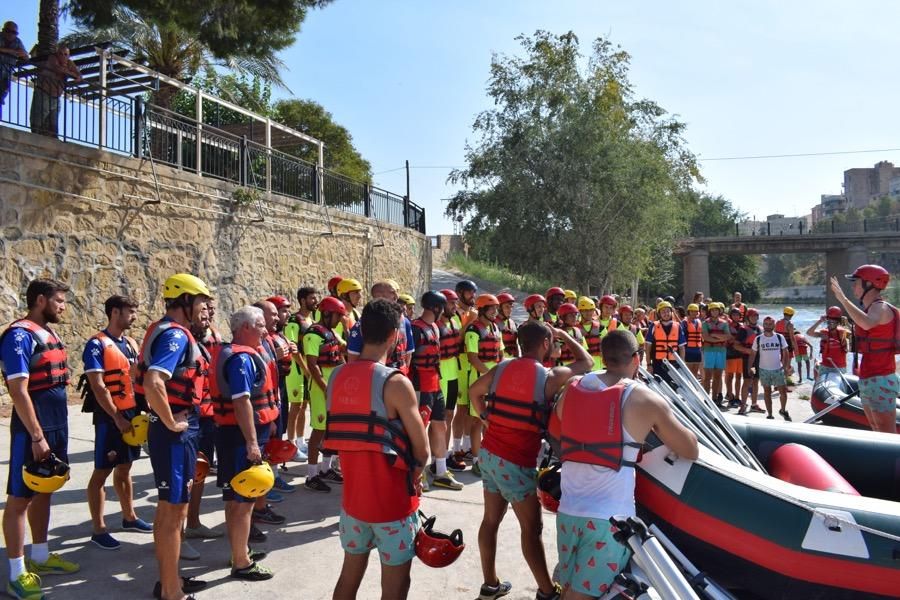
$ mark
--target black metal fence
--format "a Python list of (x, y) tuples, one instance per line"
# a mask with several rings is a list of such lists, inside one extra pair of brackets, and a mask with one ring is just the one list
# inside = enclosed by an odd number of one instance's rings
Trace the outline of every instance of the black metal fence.
[(850, 221), (843, 219), (833, 219), (817, 221), (811, 228), (805, 219), (782, 219), (777, 221), (757, 222), (747, 221), (734, 223), (730, 225), (723, 225), (719, 231), (714, 231), (707, 230), (693, 237), (711, 237), (734, 236), (742, 237), (753, 236), (777, 236), (823, 234), (860, 233), (891, 232), (900, 232), (900, 216), (866, 218)]
[(20, 68), (0, 64), (0, 93), (4, 102), (0, 106), (0, 124), (80, 144), (141, 158), (149, 158), (175, 168), (308, 202), (410, 228), (425, 234), (424, 209), (403, 196), (343, 176), (296, 157), (176, 113), (143, 101), (142, 96), (109, 96), (105, 90), (93, 83), (73, 83), (58, 97), (45, 93), (36, 82), (35, 69), (31, 67)]

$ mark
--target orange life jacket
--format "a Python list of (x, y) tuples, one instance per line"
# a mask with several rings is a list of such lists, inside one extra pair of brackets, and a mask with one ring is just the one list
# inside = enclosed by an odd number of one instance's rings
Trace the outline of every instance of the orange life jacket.
[(698, 318), (690, 319), (685, 317), (684, 321), (687, 341), (687, 348), (699, 349), (703, 347), (702, 330), (702, 321)]
[(495, 369), (486, 399), (487, 403), (487, 420), (489, 424), (497, 424), (514, 429), (538, 432), (543, 431), (547, 424), (548, 406), (545, 397), (545, 387), (548, 375), (548, 370), (532, 358), (518, 358), (500, 363)]
[(559, 431), (560, 460), (598, 465), (619, 471), (623, 467), (634, 467), (635, 462), (624, 459), (624, 447), (640, 448), (641, 444), (625, 441), (622, 418), (622, 395), (629, 392), (637, 382), (626, 379), (602, 390), (591, 390), (583, 388), (581, 377), (568, 386), (565, 392)]
[(315, 323), (308, 329), (307, 334), (315, 334), (322, 338), (323, 342), (320, 346), (317, 364), (320, 368), (325, 367), (335, 367), (344, 363), (340, 342), (332, 330), (324, 326), (320, 323)]
[(783, 318), (776, 321), (775, 326), (775, 332), (783, 335), (788, 344), (787, 348), (792, 355), (795, 351), (796, 343), (792, 336), (787, 335), (788, 326), (789, 321)]
[(272, 422), (278, 417), (279, 413), (275, 391), (277, 384), (272, 377), (273, 368), (260, 349), (234, 344), (224, 344), (216, 357), (211, 370), (213, 375), (210, 379), (210, 393), (213, 401), (215, 422), (218, 426), (237, 425), (232, 396), (232, 391), (227, 378), (226, 365), (230, 359), (240, 354), (247, 354), (252, 360), (257, 374), (250, 392), (250, 400), (253, 412), (255, 426)]
[(663, 324), (659, 321), (654, 321), (653, 326), (653, 347), (654, 353), (653, 360), (660, 361), (667, 359), (673, 359), (674, 355), (678, 353), (678, 346), (680, 331), (679, 324), (674, 320), (667, 322), (670, 326), (669, 333), (664, 332)]
[(201, 401), (202, 389), (201, 354), (199, 346), (188, 329), (171, 320), (161, 320), (151, 324), (144, 337), (138, 359), (138, 374), (136, 378), (134, 387), (136, 400), (139, 405), (146, 406), (147, 402), (143, 383), (144, 377), (150, 365), (149, 361), (154, 343), (161, 333), (169, 329), (178, 329), (187, 337), (188, 343), (187, 348), (182, 357), (181, 361), (169, 379), (165, 381), (166, 394), (169, 405), (177, 411), (193, 405), (199, 405)]
[(23, 329), (31, 333), (34, 344), (34, 348), (29, 365), (28, 392), (34, 392), (48, 389), (60, 385), (64, 386), (68, 384), (70, 376), (65, 346), (56, 334), (48, 327), (42, 327), (26, 318), (12, 322), (0, 337), (0, 341), (16, 329)]
[[(102, 331), (94, 335), (92, 339), (98, 339), (103, 349), (103, 362), (104, 370), (102, 378), (105, 386), (109, 392), (117, 411), (123, 411), (136, 407), (133, 385), (130, 373), (131, 361), (119, 348), (110, 336)], [(126, 341), (130, 347), (132, 343)]]
[(497, 322), (501, 331), (501, 335), (506, 355), (512, 357), (516, 357), (520, 355), (517, 340), (517, 324), (512, 318), (504, 319), (499, 317)]
[(484, 325), (480, 318), (470, 324), (466, 330), (467, 333), (471, 331), (479, 334), (478, 354), (477, 352), (478, 359), (485, 363), (495, 363), (500, 362), (502, 346), (502, 338), (498, 327), (493, 322), (488, 325)]
[(453, 320), (441, 318), (437, 322), (440, 335), (440, 351), (442, 360), (459, 357), (460, 352), (460, 344), (461, 340), (460, 331)]

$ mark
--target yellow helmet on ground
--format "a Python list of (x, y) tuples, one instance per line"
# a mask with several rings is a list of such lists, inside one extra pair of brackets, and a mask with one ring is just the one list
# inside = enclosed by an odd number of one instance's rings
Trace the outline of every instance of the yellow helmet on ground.
[(573, 300), (577, 298), (578, 297), (575, 291), (570, 289), (566, 289), (565, 291), (564, 289), (564, 295), (565, 299), (569, 300), (569, 299)]
[(789, 306), (788, 306), (783, 309), (783, 314), (787, 316), (793, 316), (795, 313), (795, 309)]
[(577, 305), (578, 310), (592, 310), (596, 309), (596, 305), (594, 301), (590, 298), (586, 296), (582, 296), (578, 298)]
[(336, 288), (338, 296), (339, 296), (355, 291), (359, 291), (361, 292), (363, 288), (358, 280), (351, 278), (341, 279)]
[(699, 312), (699, 305), (695, 303), (691, 303), (686, 308), (686, 309), (689, 313), (691, 311), (695, 311)]
[(416, 305), (415, 299), (411, 295), (403, 293), (398, 295), (398, 303), (405, 305)]
[(212, 295), (205, 283), (199, 278), (193, 275), (186, 273), (179, 273), (169, 277), (164, 283), (163, 297), (166, 299), (174, 299), (179, 297), (184, 294), (195, 295), (200, 295), (212, 297)]
[(659, 303), (658, 303), (656, 308), (657, 312), (661, 311), (662, 309), (667, 308), (672, 309), (673, 307), (671, 303), (667, 301), (663, 301)]
[(132, 432), (122, 434), (123, 441), (130, 446), (140, 446), (146, 442), (148, 438), (149, 418), (147, 414), (138, 414), (131, 419)]
[(70, 478), (70, 469), (68, 464), (62, 461), (51, 453), (48, 458), (40, 462), (31, 461), (22, 466), (23, 481), (28, 488), (37, 493), (52, 493), (60, 489)]
[(271, 466), (267, 463), (263, 462), (262, 464), (252, 466), (240, 472), (233, 477), (230, 482), (230, 486), (234, 492), (246, 498), (256, 498), (264, 496), (271, 490), (274, 485), (275, 479)]

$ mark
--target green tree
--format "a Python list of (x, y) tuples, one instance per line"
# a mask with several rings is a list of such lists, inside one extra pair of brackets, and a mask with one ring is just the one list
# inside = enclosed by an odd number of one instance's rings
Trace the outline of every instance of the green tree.
[(465, 233), (478, 256), (514, 270), (573, 285), (583, 290), (622, 287), (650, 273), (671, 251), (671, 241), (682, 232), (677, 199), (699, 175), (695, 159), (681, 138), (685, 126), (650, 100), (636, 98), (628, 76), (630, 55), (603, 38), (595, 40), (585, 67), (577, 37), (571, 32), (557, 36), (540, 30), (532, 36), (519, 36), (524, 57), (494, 56), (487, 90), (496, 107), (478, 115), (473, 126), (480, 141), (466, 148), (467, 167), (451, 173), (449, 180), (464, 186), (448, 203), (447, 213), (451, 218), (468, 217)]

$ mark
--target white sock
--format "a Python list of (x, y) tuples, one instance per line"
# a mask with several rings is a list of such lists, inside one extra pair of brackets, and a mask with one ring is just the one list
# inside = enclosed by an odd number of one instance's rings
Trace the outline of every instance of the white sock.
[(308, 470), (307, 476), (308, 478), (312, 478), (316, 477), (318, 473), (318, 469), (319, 465), (317, 464), (308, 464), (307, 467), (307, 472)]
[(470, 451), (472, 447), (471, 444), (471, 437), (467, 435), (464, 435), (462, 439), (462, 450), (465, 451)]
[(454, 453), (462, 451), (462, 438), (453, 438), (452, 445), (452, 449)]
[(25, 559), (24, 555), (16, 558), (11, 558), (8, 560), (9, 564), (9, 579), (12, 583), (17, 580), (19, 576), (26, 572)]
[(475, 455), (474, 457), (473, 455), (473, 465), (479, 462), (480, 462), (480, 460), (479, 456)]
[(333, 467), (333, 462), (335, 457), (333, 455), (325, 458), (324, 465), (323, 469), (322, 470), (323, 473), (328, 471), (332, 469)]
[(49, 553), (48, 542), (42, 543), (33, 543), (31, 551), (31, 560), (38, 563), (45, 563), (49, 558)]
[(436, 473), (439, 477), (447, 472), (447, 462), (446, 457), (440, 458), (435, 459)]

